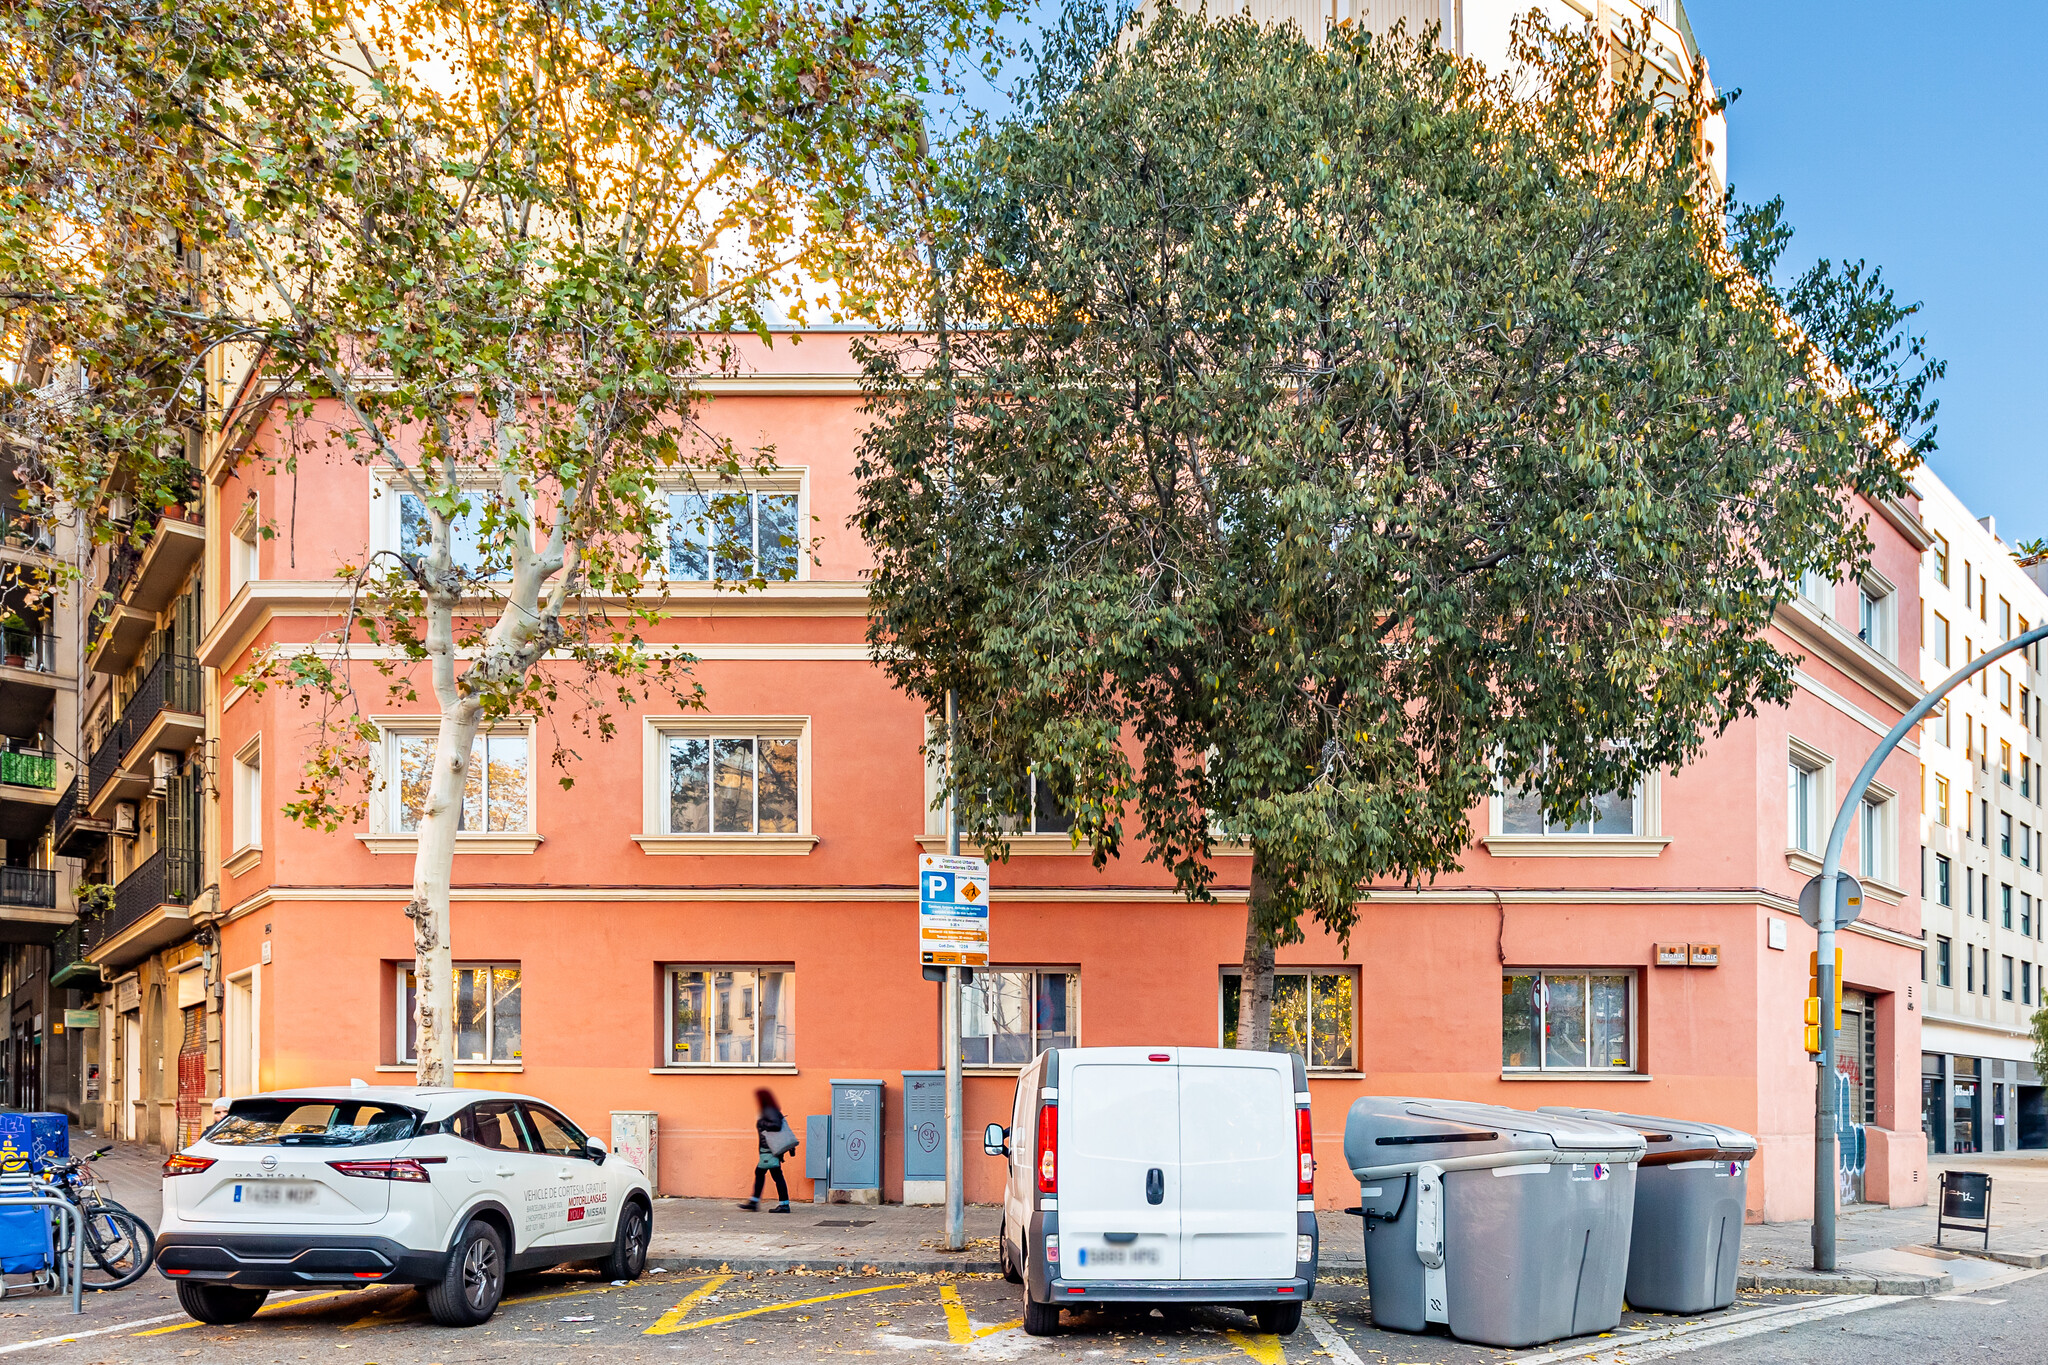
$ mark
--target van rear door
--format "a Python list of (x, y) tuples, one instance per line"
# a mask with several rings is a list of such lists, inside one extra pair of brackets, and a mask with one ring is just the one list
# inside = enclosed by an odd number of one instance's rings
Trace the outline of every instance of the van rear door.
[(1140, 1049), (1105, 1049), (1062, 1054), (1058, 1077), (1058, 1198), (1062, 1277), (1075, 1280), (1180, 1279), (1181, 1190), (1180, 1083), (1178, 1069), (1169, 1062), (1154, 1062)]
[(1189, 1280), (1287, 1279), (1296, 1273), (1297, 1136), (1291, 1059), (1286, 1054), (1182, 1050), (1178, 1072), (1181, 1123), (1180, 1276)]

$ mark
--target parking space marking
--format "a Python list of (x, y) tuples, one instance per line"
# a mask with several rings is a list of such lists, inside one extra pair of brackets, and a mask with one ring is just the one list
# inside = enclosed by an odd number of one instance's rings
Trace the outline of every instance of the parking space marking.
[(0, 1346), (0, 1354), (14, 1353), (32, 1348), (58, 1345), (98, 1336), (122, 1332), (132, 1328), (170, 1321), (183, 1317), (183, 1313), (171, 1313), (57, 1336), (26, 1339)]
[(1234, 1330), (1225, 1330), (1223, 1335), (1242, 1352), (1261, 1365), (1285, 1365), (1284, 1345), (1278, 1335), (1259, 1333), (1246, 1333)]
[(1547, 1365), (1551, 1362), (1576, 1361), (1598, 1355), (1605, 1365), (1632, 1365), (1711, 1347), (1795, 1325), (1912, 1301), (1909, 1297), (1848, 1294), (1807, 1301), (1798, 1306), (1765, 1308), (1721, 1318), (1689, 1322), (1627, 1341), (1613, 1339), (1582, 1343), (1530, 1355), (1513, 1357), (1504, 1365)]
[[(353, 1294), (363, 1292), (355, 1289), (346, 1289), (296, 1295), (292, 1297), (267, 1303), (257, 1311), (259, 1316), (318, 1300), (333, 1298), (343, 1294)], [(135, 1333), (134, 1336), (151, 1336), (162, 1335), (209, 1325), (193, 1320)]]
[(969, 1345), (975, 1338), (975, 1333), (956, 1287), (950, 1283), (940, 1287), (940, 1299), (946, 1318), (950, 1340), (954, 1345)]
[(762, 1306), (712, 1318), (678, 1324), (667, 1329), (669, 1333), (688, 1331), (739, 1320), (767, 1313), (798, 1307), (807, 1306), (911, 1287), (906, 1283), (896, 1283), (853, 1290), (805, 1299)]
[(729, 1274), (719, 1274), (711, 1277), (691, 1290), (672, 1307), (661, 1315), (643, 1334), (652, 1335), (670, 1334), (678, 1330), (683, 1320), (697, 1303), (734, 1277)]
[(1305, 1322), (1316, 1339), (1340, 1365), (1363, 1365), (1361, 1358), (1319, 1308), (1309, 1306), (1304, 1313)]

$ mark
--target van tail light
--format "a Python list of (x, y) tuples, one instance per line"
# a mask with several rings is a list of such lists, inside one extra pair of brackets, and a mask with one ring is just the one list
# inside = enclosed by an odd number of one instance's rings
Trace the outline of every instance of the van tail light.
[(215, 1159), (193, 1156), (180, 1153), (169, 1157), (163, 1164), (162, 1173), (165, 1177), (204, 1172), (215, 1163)]
[(1043, 1194), (1057, 1194), (1057, 1168), (1058, 1110), (1056, 1104), (1041, 1105), (1038, 1113), (1037, 1136), (1038, 1164), (1038, 1191)]
[(1314, 1193), (1315, 1163), (1312, 1148), (1311, 1110), (1307, 1107), (1298, 1107), (1297, 1112), (1298, 1162), (1298, 1195), (1302, 1197), (1312, 1197)]
[(446, 1158), (407, 1158), (341, 1161), (332, 1161), (327, 1164), (342, 1175), (361, 1178), (381, 1179), (419, 1183), (429, 1183), (430, 1177), (425, 1165), (442, 1163)]

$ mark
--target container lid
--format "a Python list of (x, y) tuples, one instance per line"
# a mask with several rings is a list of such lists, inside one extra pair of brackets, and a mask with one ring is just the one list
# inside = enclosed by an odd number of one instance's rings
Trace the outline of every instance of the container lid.
[(1581, 1154), (1586, 1161), (1631, 1161), (1638, 1158), (1647, 1144), (1639, 1132), (1595, 1119), (1563, 1114), (1529, 1112), (1479, 1103), (1427, 1098), (1374, 1096), (1355, 1100), (1347, 1118), (1345, 1144), (1346, 1163), (1355, 1171), (1499, 1155), (1504, 1163), (1549, 1155), (1566, 1160)]
[(1544, 1107), (1542, 1113), (1593, 1120), (1630, 1128), (1642, 1135), (1646, 1142), (1645, 1166), (1700, 1159), (1747, 1160), (1755, 1156), (1759, 1143), (1753, 1135), (1733, 1127), (1705, 1121), (1582, 1108)]

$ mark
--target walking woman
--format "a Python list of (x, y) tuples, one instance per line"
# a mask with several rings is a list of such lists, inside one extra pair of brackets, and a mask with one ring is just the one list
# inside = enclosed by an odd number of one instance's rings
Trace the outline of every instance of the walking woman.
[(770, 1212), (790, 1213), (788, 1190), (781, 1164), (790, 1147), (780, 1151), (771, 1149), (770, 1134), (780, 1134), (784, 1126), (784, 1117), (772, 1092), (764, 1087), (754, 1091), (759, 1111), (756, 1123), (759, 1146), (757, 1164), (754, 1173), (751, 1197), (737, 1207), (751, 1212), (758, 1208), (766, 1177), (772, 1175), (780, 1201)]

